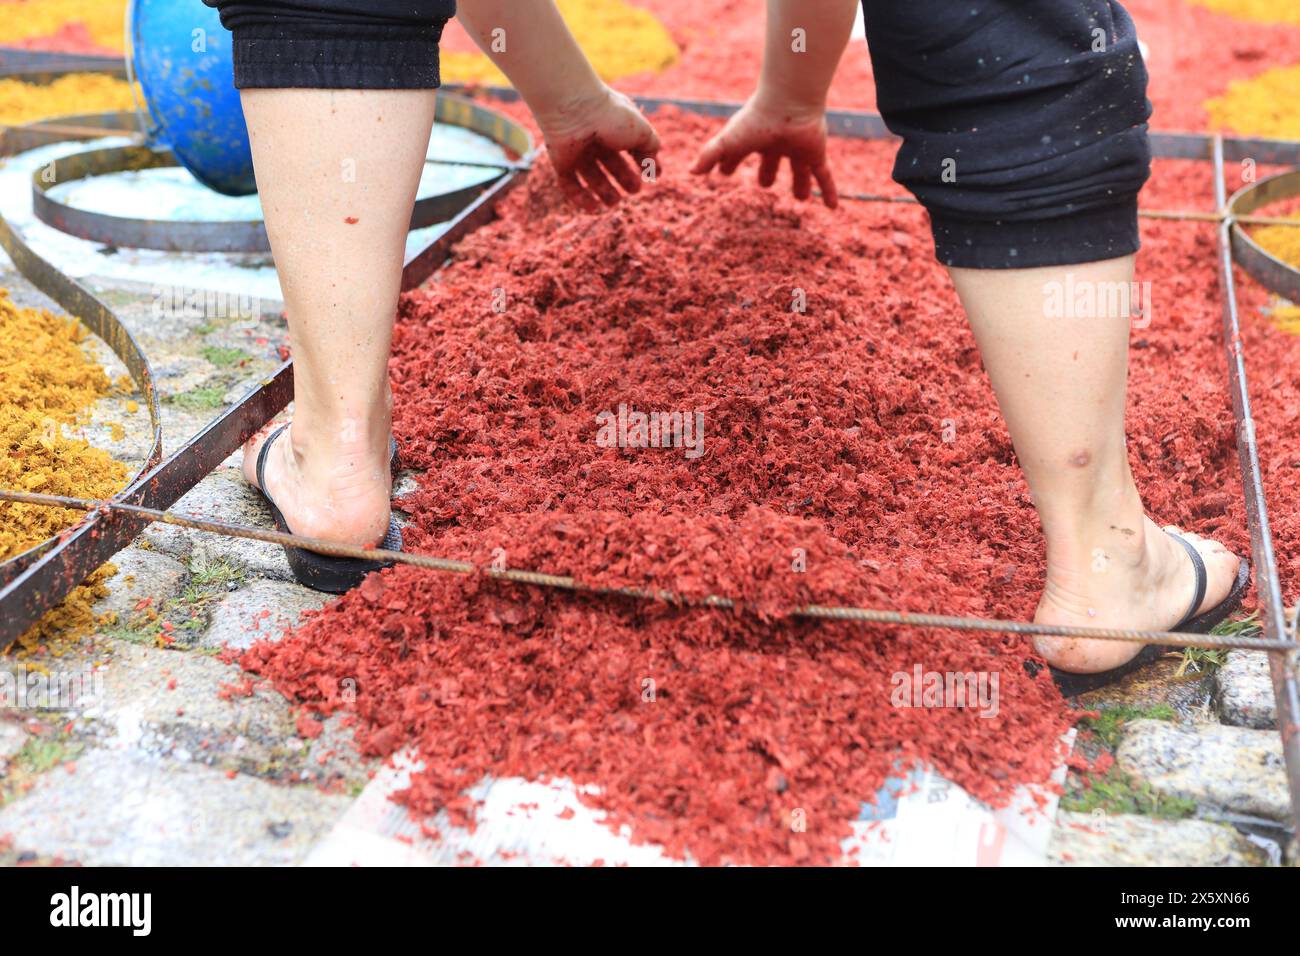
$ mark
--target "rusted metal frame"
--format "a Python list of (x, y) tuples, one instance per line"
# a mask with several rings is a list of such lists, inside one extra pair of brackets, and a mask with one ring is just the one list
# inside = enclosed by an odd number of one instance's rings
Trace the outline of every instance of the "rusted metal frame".
[[(161, 220), (119, 216), (82, 209), (59, 201), (50, 194), (50, 188), (80, 179), (115, 172), (179, 166), (172, 154), (143, 146), (125, 146), (93, 150), (60, 158), (32, 174), (32, 211), (38, 220), (65, 233), (104, 245), (181, 252), (269, 253), (269, 240), (262, 220), (220, 222)], [(417, 199), (409, 229), (418, 229), (449, 220), (497, 180), (491, 180)]]
[[(1284, 600), (1269, 519), (1249, 392), (1235, 282), (1233, 232), (1236, 226), (1227, 218), (1218, 226), (1218, 267), (1223, 308), (1223, 328), (1231, 397), (1236, 427), (1238, 454), (1251, 543), (1257, 600), (1265, 639), (1296, 642), (1296, 632), (1288, 630)], [(1300, 691), (1297, 684), (1297, 650), (1268, 652), (1294, 824), (1300, 833)], [(1217, 136), (1211, 138), (1209, 156), (1213, 165), (1215, 201), (1219, 210), (1228, 207), (1224, 171), (1225, 153), (1224, 140)]]
[[(138, 135), (134, 112), (117, 112), (68, 115), (24, 124), (0, 128), (0, 156), (10, 156), (32, 149), (61, 142), (79, 141), (101, 137)], [(77, 132), (68, 132), (69, 127), (77, 127)]]
[(0, 76), (19, 78), (26, 82), (47, 83), (67, 74), (90, 72), (124, 78), (126, 74), (125, 65), (121, 56), (104, 56), (33, 50), (17, 47), (0, 46)]
[(423, 249), (411, 256), (404, 265), (401, 290), (408, 291), (425, 282), (448, 258), (454, 245), (470, 233), (493, 220), (496, 216), (495, 205), (525, 177), (528, 171), (526, 167), (509, 171), (497, 179), (454, 219), (448, 230)]
[(176, 159), (168, 152), (140, 145), (90, 150), (58, 158), (32, 175), (31, 196), (33, 215), (41, 222), (72, 236), (113, 247), (153, 249), (167, 251), (242, 253), (269, 252), (270, 247), (262, 220), (213, 222), (162, 220), (113, 215), (80, 208), (60, 201), (49, 192), (55, 187), (86, 178), (113, 173), (178, 166)]
[[(0, 590), (0, 651), (20, 636), (46, 612), (59, 604), (72, 589), (129, 543), (149, 524), (115, 512), (110, 516), (97, 512), (59, 537), (51, 548)], [(206, 427), (174, 454), (142, 475), (113, 500), (159, 508), (171, 506), (292, 399), (292, 367), (286, 362), (267, 382)]]

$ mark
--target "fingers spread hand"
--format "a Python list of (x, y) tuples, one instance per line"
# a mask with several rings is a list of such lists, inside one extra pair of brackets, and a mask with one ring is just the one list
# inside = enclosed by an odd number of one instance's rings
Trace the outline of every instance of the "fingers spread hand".
[(661, 150), (661, 142), (656, 130), (649, 123), (643, 119), (644, 131), (640, 139), (627, 149), (635, 156), (654, 156)]
[(718, 166), (719, 173), (726, 176), (730, 176), (734, 173), (741, 163), (749, 154), (749, 150), (741, 148), (733, 148), (724, 152)]
[(691, 174), (700, 175), (709, 173), (717, 164), (723, 153), (723, 146), (721, 137), (714, 137), (703, 147), (691, 169)]

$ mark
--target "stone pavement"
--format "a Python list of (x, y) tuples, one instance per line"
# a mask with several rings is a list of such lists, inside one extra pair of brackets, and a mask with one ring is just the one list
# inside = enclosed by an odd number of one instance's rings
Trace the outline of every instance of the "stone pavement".
[[(158, 525), (113, 559), (119, 570), (98, 610), (117, 617), (92, 640), (47, 663), (56, 675), (89, 685), (82, 697), (52, 701), (50, 709), (0, 711), (0, 864), (67, 861), (89, 864), (293, 864), (303, 862), (354, 801), (376, 767), (358, 756), (333, 720), (315, 741), (299, 737), (291, 704), (270, 689), (230, 693), (242, 675), (217, 657), (219, 650), (277, 636), (325, 599), (293, 582), (280, 548)], [(1222, 665), (1179, 672), (1179, 659), (1166, 659), (1085, 701), (1102, 712), (1090, 751), (1113, 750), (1116, 765), (1091, 783), (1072, 773), (1052, 842), (1051, 859), (1061, 865), (1260, 865), (1294, 859), (1267, 664), (1262, 656), (1233, 651)], [(283, 329), (276, 302), (256, 316), (159, 315), (150, 290), (117, 284), (102, 292), (141, 340), (161, 381), (166, 450), (174, 449), (276, 365)], [(177, 506), (177, 511), (269, 526), (266, 509), (240, 478), (237, 455), (198, 484)], [(119, 399), (106, 400), (89, 435), (124, 460), (137, 460), (147, 436), (147, 414), (126, 415)], [(42, 304), (42, 299), (3, 261), (0, 280), (22, 304)], [(26, 662), (6, 656), (0, 667), (22, 678)], [(171, 645), (159, 646), (163, 621), (170, 625)], [(125, 435), (112, 440), (111, 421), (125, 423)]]
[[(314, 742), (299, 736), (290, 704), (276, 693), (260, 689), (247, 696), (225, 692), (243, 676), (216, 656), (222, 647), (246, 648), (254, 639), (276, 637), (325, 598), (294, 583), (280, 548), (155, 526), (112, 559), (119, 570), (95, 611), (117, 618), (88, 640), (44, 664), (67, 692), (27, 709), (0, 710), (0, 864), (65, 861), (89, 864), (298, 864), (350, 805), (372, 770), (331, 722)], [(108, 287), (90, 284), (121, 315), (150, 358), (163, 396), (164, 453), (170, 453), (277, 365), (284, 332), (279, 303), (264, 303), (260, 314), (182, 314), (156, 306), (158, 289), (116, 283)], [(197, 485), (176, 507), (186, 512), (266, 526), (268, 513), (240, 478), (238, 454)], [(150, 436), (146, 411), (128, 414), (122, 396), (101, 401), (86, 436), (135, 468)], [(21, 305), (53, 306), (2, 261), (0, 281)], [(33, 662), (4, 656), (0, 666), (20, 683), (31, 677)], [(92, 351), (114, 377), (126, 371), (102, 344)], [(157, 639), (166, 621), (175, 641), (165, 650)], [(111, 422), (125, 426), (114, 440)]]
[(1071, 775), (1051, 847), (1054, 862), (1078, 865), (1261, 865), (1296, 862), (1295, 834), (1289, 831), (1290, 808), (1266, 655), (1231, 650), (1221, 667), (1210, 661), (1185, 667), (1181, 655), (1169, 655), (1113, 686), (1082, 697), (1080, 703), (1101, 713), (1091, 725), (1102, 739), (1082, 744), (1084, 752), (1110, 751), (1115, 764), (1104, 774)]

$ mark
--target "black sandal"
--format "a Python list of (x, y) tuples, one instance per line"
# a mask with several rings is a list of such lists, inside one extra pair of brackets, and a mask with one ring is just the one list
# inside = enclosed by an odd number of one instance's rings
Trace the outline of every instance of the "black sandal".
[[(1177, 625), (1169, 629), (1173, 632), (1202, 634), (1208, 633), (1239, 608), (1251, 582), (1249, 561), (1241, 560), (1233, 587), (1223, 601), (1201, 614), (1195, 614), (1205, 596), (1208, 576), (1204, 560), (1196, 547), (1185, 538), (1173, 531), (1165, 531), (1182, 545), (1191, 559), (1196, 579), (1195, 593), (1188, 611)], [(1133, 659), (1117, 668), (1093, 674), (1075, 674), (1050, 668), (1054, 680), (1064, 696), (1073, 697), (1111, 684), (1135, 670), (1178, 648), (1164, 645), (1145, 645)]]
[[(329, 556), (301, 548), (285, 546), (285, 551), (291, 571), (298, 582), (316, 590), (336, 594), (343, 593), (357, 586), (369, 573), (393, 566), (391, 562)], [(268, 503), (277, 528), (283, 532), (292, 533), (282, 513), (265, 489), (264, 470), (267, 453), (273, 443), (288, 427), (290, 423), (285, 423), (269, 434), (263, 443), (258, 455), (256, 470), (258, 490)], [(383, 551), (402, 551), (401, 530), (395, 516), (390, 513), (390, 522), (387, 534), (379, 546)], [(390, 469), (395, 475), (399, 466), (396, 442), (390, 438)]]

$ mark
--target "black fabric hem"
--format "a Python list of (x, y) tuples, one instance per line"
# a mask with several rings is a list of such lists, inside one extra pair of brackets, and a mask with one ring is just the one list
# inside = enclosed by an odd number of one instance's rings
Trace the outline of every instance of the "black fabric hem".
[(974, 220), (930, 214), (937, 259), (946, 266), (984, 270), (1061, 266), (1108, 260), (1134, 254), (1140, 247), (1136, 197), (1128, 202), (1075, 213), (1067, 212), (1042, 220)]
[(439, 47), (441, 24), (414, 38), (409, 30), (400, 35), (344, 36), (290, 34), (283, 28), (238, 28), (233, 32), (234, 84), (238, 89), (271, 88), (355, 89), (432, 89), (440, 86)]

